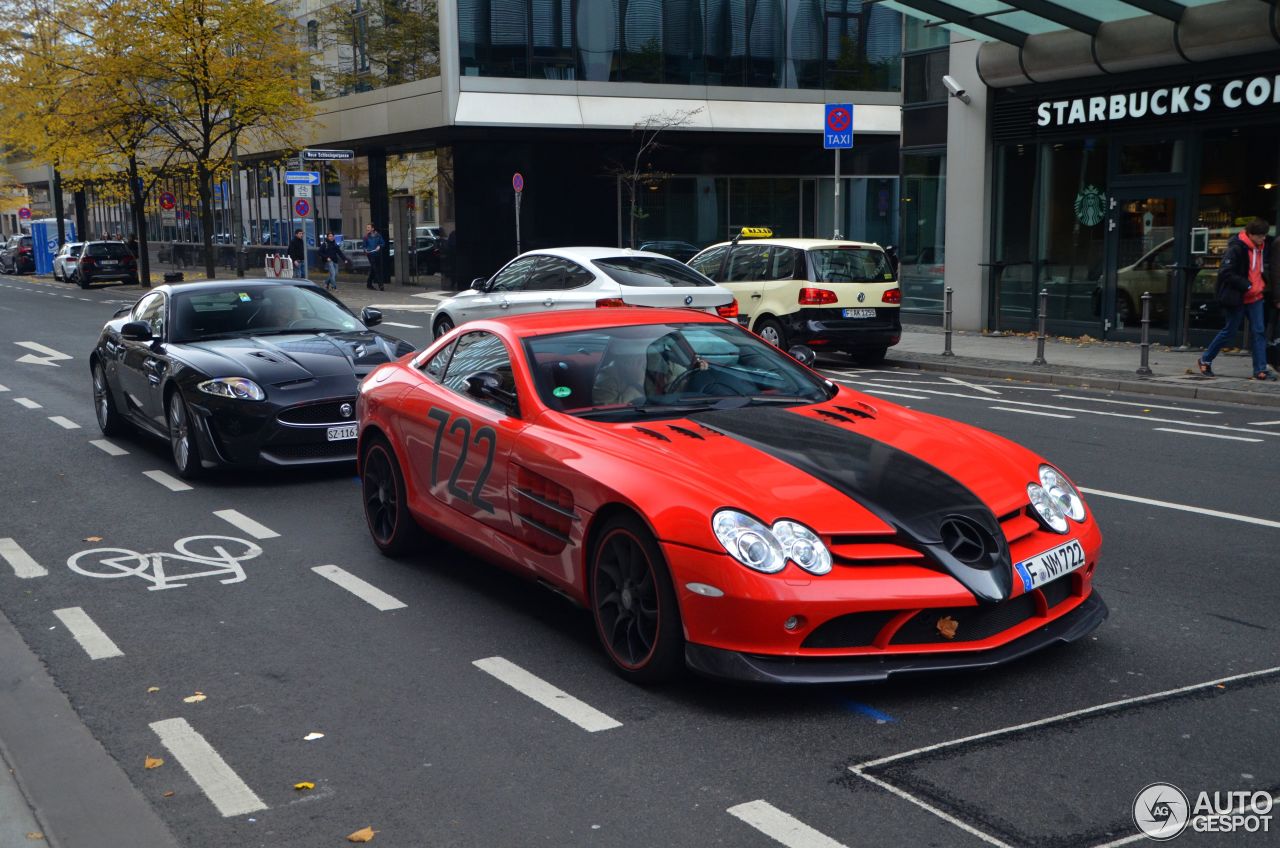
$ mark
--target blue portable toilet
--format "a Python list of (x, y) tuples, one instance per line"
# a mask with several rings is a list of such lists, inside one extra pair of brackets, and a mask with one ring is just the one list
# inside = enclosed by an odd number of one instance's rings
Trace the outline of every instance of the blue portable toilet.
[[(59, 249), (57, 218), (46, 218), (30, 221), (35, 269), (36, 274), (51, 274), (53, 269), (53, 260)], [(77, 241), (74, 221), (64, 220), (65, 237), (68, 242)]]

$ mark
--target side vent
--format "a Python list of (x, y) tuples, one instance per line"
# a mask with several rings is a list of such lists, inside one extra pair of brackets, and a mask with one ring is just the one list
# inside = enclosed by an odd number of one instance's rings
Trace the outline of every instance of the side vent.
[(659, 432), (646, 427), (639, 426), (635, 426), (634, 429), (639, 432), (656, 439), (665, 442), (671, 442), (670, 438)]
[(544, 476), (522, 466), (512, 464), (513, 475), (511, 507), (519, 522), (519, 531), (523, 540), (540, 553), (553, 555), (561, 552), (570, 541), (573, 523), (577, 521), (572, 494), (569, 489)]
[(668, 425), (669, 429), (681, 435), (698, 440), (705, 440), (704, 438), (700, 433), (678, 425)]

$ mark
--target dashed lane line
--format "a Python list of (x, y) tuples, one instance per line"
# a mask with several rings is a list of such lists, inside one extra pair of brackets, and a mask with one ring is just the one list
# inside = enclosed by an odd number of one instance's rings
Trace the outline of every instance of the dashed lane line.
[(889, 391), (878, 389), (867, 389), (866, 392), (880, 396), (901, 398), (917, 400), (927, 400), (927, 397), (920, 395), (915, 395)]
[(281, 535), (256, 521), (233, 509), (216, 510), (213, 514), (231, 524), (238, 529), (256, 539), (261, 540), (273, 538), (277, 538)]
[(845, 848), (842, 844), (798, 820), (763, 800), (757, 800), (728, 808), (727, 812), (788, 848)]
[(163, 744), (224, 817), (236, 816), (267, 809), (266, 805), (241, 779), (211, 745), (182, 718), (174, 718), (150, 723), (150, 727)]
[(1056, 418), (1063, 419), (1075, 419), (1074, 415), (1046, 412), (1036, 410), (1024, 409), (1014, 407), (992, 406), (988, 409), (994, 410)]
[(1194, 513), (1207, 516), (1280, 529), (1280, 521), (1260, 518), (1170, 502), (1083, 487), (1079, 487), (1079, 491), (1092, 495), (1137, 503), (1169, 509)]
[(1062, 399), (1130, 406), (1148, 409), (1157, 409), (1180, 412), (1189, 412), (1208, 415), (1221, 415), (1221, 411), (1215, 411), (1184, 407), (1177, 407), (1100, 398), (1093, 398), (1055, 393), (1054, 397)]
[(18, 578), (25, 579), (46, 576), (48, 572), (44, 567), (40, 565), (12, 538), (0, 538), (0, 556), (6, 560)]
[(350, 592), (380, 611), (388, 611), (408, 607), (405, 603), (336, 565), (325, 565), (312, 568), (312, 571)]
[(20, 405), (28, 409), (36, 409), (43, 408), (41, 404), (31, 399), (24, 397), (16, 397), (12, 399)]
[(49, 416), (50, 421), (68, 430), (75, 429), (80, 429), (80, 425), (63, 416)]
[(1275, 421), (1253, 422), (1249, 422), (1247, 426), (1271, 426), (1280, 425), (1280, 420), (1273, 420)]
[(421, 325), (403, 323), (388, 321), (383, 321), (381, 325), (385, 326), (409, 329), (422, 329)]
[(193, 487), (170, 475), (163, 471), (157, 470), (152, 470), (148, 471), (144, 471), (143, 475), (174, 492), (190, 491)]
[(9, 391), (8, 387), (3, 385), (0, 385), (0, 393), (7, 392)]
[(538, 677), (504, 658), (496, 656), (474, 661), (473, 665), (535, 701), (589, 732), (597, 732), (623, 726), (618, 721)]
[(53, 613), (63, 624), (92, 660), (97, 660), (125, 656), (118, 647), (81, 607), (72, 607), (57, 610)]
[(89, 443), (111, 456), (118, 456), (127, 455), (128, 451), (105, 439), (90, 440)]
[(1156, 427), (1154, 431), (1196, 436), (1227, 440), (1231, 440), (1256, 443), (1261, 443), (1263, 439), (1231, 435), (1184, 430), (1174, 428)]

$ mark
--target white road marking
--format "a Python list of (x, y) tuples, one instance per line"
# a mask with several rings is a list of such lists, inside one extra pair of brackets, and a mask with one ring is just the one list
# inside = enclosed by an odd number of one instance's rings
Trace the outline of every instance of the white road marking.
[(91, 660), (96, 660), (124, 656), (123, 652), (118, 647), (81, 607), (58, 609), (53, 612), (86, 652)]
[(214, 515), (226, 521), (252, 537), (259, 540), (277, 538), (280, 534), (233, 509), (214, 511)]
[(727, 812), (788, 848), (845, 848), (842, 843), (837, 842), (802, 822), (776, 808), (764, 800), (757, 800), (728, 808)]
[(4, 558), (12, 568), (16, 577), (26, 579), (44, 576), (48, 573), (46, 569), (39, 565), (13, 538), (0, 538), (0, 557)]
[(35, 409), (42, 408), (42, 405), (35, 401), (25, 397), (15, 397), (13, 400), (20, 405), (28, 409)]
[(382, 323), (383, 326), (411, 329), (421, 329), (422, 327), (418, 325), (394, 322), (384, 320)]
[(46, 365), (59, 368), (56, 363), (60, 361), (72, 360), (71, 356), (33, 341), (24, 341), (22, 342), (13, 342), (17, 345), (37, 352), (20, 357), (15, 361), (24, 363)]
[(532, 674), (504, 658), (498, 656), (473, 661), (473, 665), (489, 674), (589, 732), (595, 732), (621, 727), (621, 723)]
[(1220, 415), (1222, 412), (1198, 409), (1191, 409), (1184, 407), (1177, 407), (1099, 398), (1093, 398), (1060, 394), (1056, 394), (1055, 397), (1065, 399), (1101, 403), (1106, 403), (1138, 407), (1146, 409), (1158, 409), (1181, 412), (1190, 412), (1208, 415)]
[(1275, 421), (1253, 422), (1249, 422), (1248, 426), (1269, 426), (1280, 425), (1280, 419)]
[(942, 380), (974, 390), (988, 394), (997, 396), (1001, 394), (998, 390), (970, 383), (955, 377), (947, 376), (943, 376)]
[(1164, 432), (1213, 438), (1217, 439), (1232, 440), (1247, 442), (1258, 443), (1263, 441), (1262, 439), (1221, 434), (1184, 430), (1172, 428), (1156, 427), (1154, 431)]
[(1021, 409), (1014, 407), (992, 406), (988, 409), (995, 410), (1057, 418), (1062, 419), (1074, 419), (1075, 416), (1066, 414), (1045, 412), (1036, 410), (1025, 409)]
[[(879, 393), (879, 389), (894, 390), (902, 389), (901, 385), (878, 382), (859, 382), (847, 380), (837, 380), (835, 381), (850, 385), (861, 391), (868, 393)], [(919, 388), (913, 385), (910, 390), (928, 395), (947, 396), (984, 401), (990, 401), (989, 397), (981, 395), (968, 395), (929, 389)], [(1017, 401), (1007, 401), (1013, 403)]]
[(8, 387), (3, 385), (0, 385), (0, 393), (7, 392), (9, 391)]
[(80, 429), (80, 425), (63, 416), (50, 416), (48, 420), (66, 429)]
[(335, 565), (312, 567), (312, 571), (340, 586), (381, 611), (386, 611), (403, 608), (408, 606), (389, 594), (377, 588), (356, 576)]
[(1280, 529), (1280, 521), (1235, 514), (1204, 508), (1145, 498), (1141, 497), (1083, 487), (1079, 487), (1079, 491), (1087, 494), (1127, 501), (1153, 506), (1198, 514)]
[(116, 456), (127, 455), (129, 452), (121, 448), (111, 442), (104, 439), (90, 440), (90, 444), (98, 448), (111, 456)]
[[(1155, 701), (1194, 691), (1227, 685), (1239, 681), (1280, 673), (1280, 667), (1272, 667), (1197, 684), (1101, 704), (1033, 721), (946, 741), (854, 765), (849, 767), (854, 774), (931, 813), (989, 844), (1001, 848), (1012, 848), (1008, 844), (963, 822), (906, 791), (873, 775), (867, 774), (865, 770), (939, 750), (1058, 723), (1097, 713), (1118, 709), (1146, 702)], [(1138, 840), (1126, 838), (1106, 845), (1117, 846)]]
[(242, 815), (268, 808), (254, 792), (244, 783), (212, 746), (181, 717), (154, 722), (149, 725), (163, 744), (224, 817)]
[(178, 492), (191, 490), (193, 487), (170, 475), (160, 470), (143, 471), (143, 475), (164, 486), (171, 491)]
[(919, 395), (915, 395), (889, 391), (880, 389), (865, 389), (866, 393), (874, 394), (878, 396), (882, 396), (902, 398), (917, 400), (924, 400), (929, 398)]

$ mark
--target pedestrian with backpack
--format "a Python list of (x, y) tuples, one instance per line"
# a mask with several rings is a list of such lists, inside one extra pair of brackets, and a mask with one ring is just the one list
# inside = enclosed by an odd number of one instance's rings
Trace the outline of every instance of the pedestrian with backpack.
[(1226, 325), (1215, 337), (1197, 363), (1200, 373), (1213, 378), (1212, 361), (1239, 331), (1246, 318), (1250, 326), (1253, 379), (1273, 382), (1278, 377), (1268, 369), (1266, 358), (1265, 318), (1265, 295), (1269, 256), (1269, 224), (1265, 219), (1253, 218), (1242, 231), (1230, 239), (1220, 262), (1216, 287), (1217, 298), (1226, 316)]

